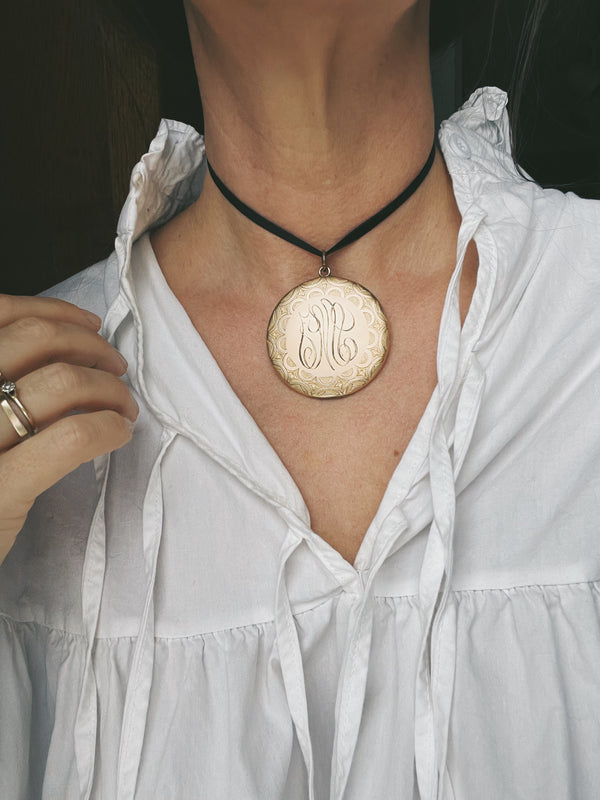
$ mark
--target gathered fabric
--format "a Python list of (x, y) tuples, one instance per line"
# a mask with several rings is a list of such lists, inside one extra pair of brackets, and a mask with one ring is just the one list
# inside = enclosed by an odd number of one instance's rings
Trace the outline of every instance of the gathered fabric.
[[(85, 306), (103, 317), (102, 335), (129, 359), (127, 381), (141, 408), (133, 439), (127, 446), (79, 468), (39, 498), (0, 573), (0, 797), (33, 800), (140, 800), (153, 797), (312, 800), (469, 800), (484, 797), (494, 800), (594, 800), (600, 780), (597, 753), (600, 747), (600, 546), (598, 537), (600, 430), (596, 409), (599, 386), (600, 204), (537, 186), (513, 166), (505, 92), (489, 87), (479, 90), (440, 128), (439, 141), (462, 217), (453, 272), (440, 322), (436, 389), (392, 478), (352, 565), (315, 533), (298, 487), (227, 381), (160, 271), (148, 232), (191, 204), (201, 191), (207, 165), (202, 137), (184, 124), (164, 120), (148, 152), (134, 169), (112, 256), (45, 292)], [(459, 292), (464, 256), (474, 240), (480, 257), (477, 284), (465, 323), (460, 325)]]

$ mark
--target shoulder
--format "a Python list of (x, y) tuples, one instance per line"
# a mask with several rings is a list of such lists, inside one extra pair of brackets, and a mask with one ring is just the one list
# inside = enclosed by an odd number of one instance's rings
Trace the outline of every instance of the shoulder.
[(507, 94), (499, 88), (490, 86), (477, 89), (465, 103), (440, 127), (439, 142), (454, 184), (458, 204), (463, 213), (473, 204), (484, 208), (489, 222), (499, 234), (500, 243), (504, 250), (515, 252), (522, 245), (529, 254), (551, 252), (553, 245), (558, 248), (573, 248), (573, 253), (583, 258), (591, 270), (591, 276), (598, 271), (597, 243), (600, 236), (600, 200), (584, 199), (571, 192), (566, 193), (554, 188), (543, 188), (521, 167), (517, 167), (513, 159)]
[(496, 284), (492, 306), (499, 323), (518, 319), (538, 337), (550, 339), (568, 330), (579, 330), (583, 337), (581, 344), (592, 350), (596, 347), (600, 330), (600, 202), (550, 188), (541, 188), (535, 181), (501, 181), (479, 201), (485, 206), (487, 227), (493, 243), (492, 250), (496, 273)]
[(65, 300), (95, 313), (103, 319), (114, 297), (118, 292), (118, 275), (117, 260), (114, 253), (107, 258), (78, 272), (59, 283), (39, 293), (40, 297), (53, 297)]
[[(464, 105), (440, 126), (439, 140), (453, 184), (458, 205), (463, 217), (484, 217), (487, 236), (481, 238), (482, 256), (495, 263), (496, 283), (494, 304), (497, 320), (507, 322), (529, 301), (547, 312), (546, 321), (568, 320), (576, 327), (582, 309), (593, 310), (600, 323), (597, 312), (600, 290), (600, 201), (584, 199), (571, 192), (566, 193), (555, 188), (543, 188), (513, 161), (506, 93), (495, 87), (484, 87), (474, 92)], [(551, 324), (543, 331), (549, 336), (553, 328)]]
[(538, 189), (532, 209), (531, 222), (539, 232), (540, 260), (548, 294), (554, 295), (567, 311), (573, 314), (587, 307), (600, 320), (597, 310), (600, 299), (600, 200), (582, 198), (572, 193), (565, 194), (552, 189)]
[(598, 245), (600, 238), (600, 200), (582, 198), (572, 193), (566, 193), (565, 198), (565, 203), (562, 216), (557, 227), (557, 239), (569, 242), (570, 246), (574, 248), (574, 252), (585, 256), (585, 260), (593, 264), (597, 273), (600, 262), (600, 252)]

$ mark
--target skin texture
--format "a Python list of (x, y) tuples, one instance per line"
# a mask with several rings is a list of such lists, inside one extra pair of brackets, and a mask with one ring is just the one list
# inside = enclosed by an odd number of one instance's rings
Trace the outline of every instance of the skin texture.
[[(352, 397), (323, 401), (300, 396), (283, 384), (272, 368), (265, 348), (265, 332), (271, 311), (282, 295), (298, 283), (316, 276), (318, 259), (262, 230), (226, 202), (209, 178), (197, 203), (152, 235), (152, 245), (169, 284), (230, 383), (292, 475), (309, 509), (312, 528), (352, 564), (391, 476), (415, 430), (436, 384), (436, 352), (440, 319), (448, 283), (456, 263), (456, 241), (461, 220), (444, 160), (438, 151), (432, 170), (417, 194), (363, 239), (330, 257), (332, 274), (362, 283), (380, 299), (391, 328), (391, 354), (377, 379)], [(366, 5), (362, 0), (229, 0), (187, 0), (186, 9), (204, 109), (206, 151), (220, 177), (244, 201), (265, 216), (321, 248), (327, 248), (399, 193), (418, 174), (428, 155), (435, 131), (428, 54), (428, 0), (375, 0)], [(465, 318), (476, 281), (478, 257), (472, 242), (466, 258), (461, 286), (461, 316)]]

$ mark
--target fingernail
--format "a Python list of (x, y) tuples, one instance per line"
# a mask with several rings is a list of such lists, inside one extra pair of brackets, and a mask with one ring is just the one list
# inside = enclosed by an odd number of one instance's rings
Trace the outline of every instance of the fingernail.
[(136, 422), (124, 417), (124, 420), (128, 428), (133, 432), (135, 428)]
[(121, 362), (124, 368), (127, 369), (128, 369), (128, 362), (122, 354), (118, 351), (117, 352), (118, 354)]

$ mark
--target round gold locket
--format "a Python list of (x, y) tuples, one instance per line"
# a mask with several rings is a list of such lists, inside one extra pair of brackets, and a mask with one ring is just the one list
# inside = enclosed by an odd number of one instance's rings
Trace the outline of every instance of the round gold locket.
[(282, 298), (273, 311), (267, 328), (267, 343), (269, 356), (280, 377), (294, 390), (307, 396), (321, 398), (341, 397), (356, 392), (373, 380), (385, 362), (389, 341), (387, 321), (380, 304), (374, 295), (361, 285), (348, 280), (331, 277), (327, 266), (325, 274), (321, 269), (318, 278), (303, 283), (295, 287)]

